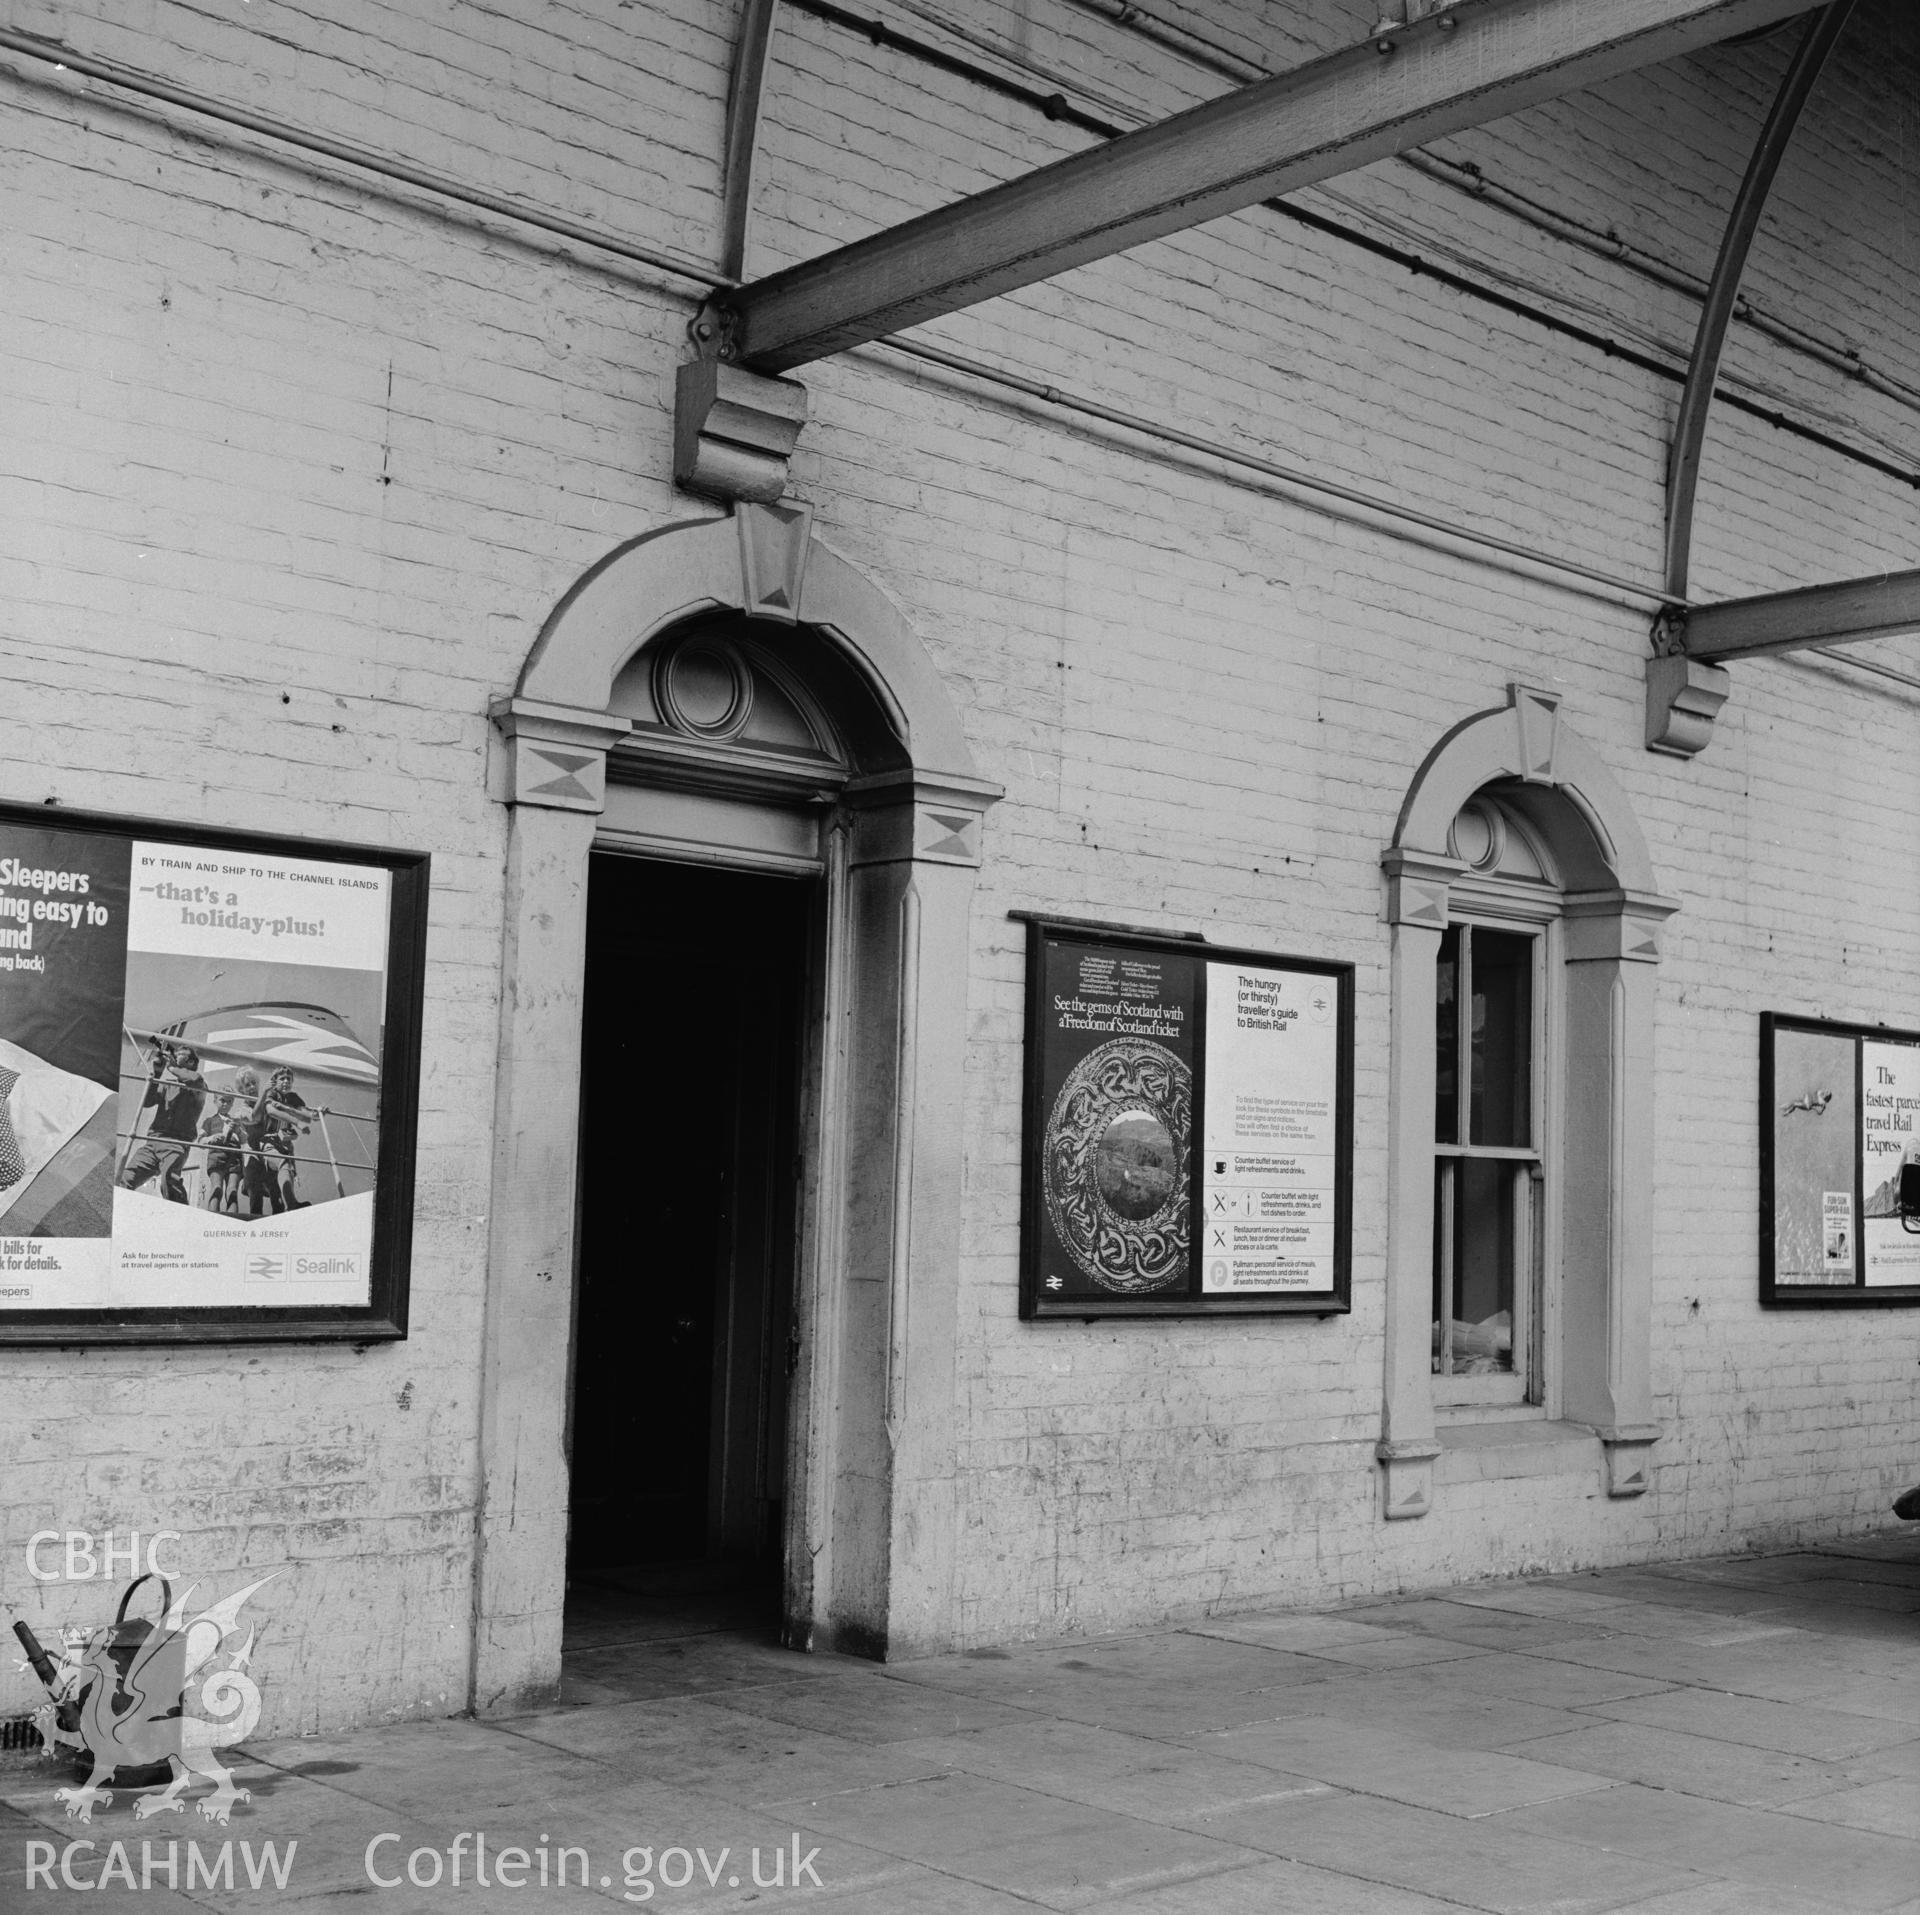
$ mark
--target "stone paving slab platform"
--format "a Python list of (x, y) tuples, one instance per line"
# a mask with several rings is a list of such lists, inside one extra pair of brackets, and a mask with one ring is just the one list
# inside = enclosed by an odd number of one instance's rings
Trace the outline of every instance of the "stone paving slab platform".
[(780, 1651), (736, 1601), (701, 1609), (582, 1604), (560, 1707), (510, 1720), (432, 1722), (248, 1746), (233, 1765), (250, 1797), (223, 1827), (187, 1811), (141, 1818), (136, 1794), (70, 1820), (46, 1764), (0, 1769), (0, 1915), (122, 1905), (153, 1915), (275, 1907), (296, 1915), (490, 1915), (507, 1910), (822, 1910), (824, 1915), (1002, 1915), (1047, 1909), (1101, 1915), (1831, 1915), (1920, 1915), (1920, 1527), (1824, 1547), (1483, 1585), (1309, 1612), (1225, 1615), (1185, 1627), (886, 1665)]

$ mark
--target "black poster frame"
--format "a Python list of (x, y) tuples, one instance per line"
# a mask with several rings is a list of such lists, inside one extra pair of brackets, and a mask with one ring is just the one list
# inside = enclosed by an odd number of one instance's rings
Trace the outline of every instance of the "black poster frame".
[[(1867, 1238), (1865, 1207), (1865, 1048), (1870, 1042), (1920, 1047), (1920, 1031), (1767, 1012), (1760, 1017), (1759, 1096), (1759, 1302), (1766, 1307), (1845, 1309), (1920, 1306), (1920, 1284), (1870, 1285), (1866, 1282)], [(1853, 1079), (1852, 1212), (1854, 1279), (1848, 1284), (1798, 1284), (1780, 1281), (1778, 1273), (1776, 1126), (1780, 1090), (1776, 1070), (1776, 1038), (1782, 1030), (1841, 1039), (1851, 1043)]]
[[(1324, 1317), (1351, 1311), (1355, 966), (1350, 962), (1215, 944), (1197, 935), (1181, 936), (1128, 926), (1015, 911), (1028, 930), (1024, 1060), (1021, 1243), (1019, 1309), (1022, 1320), (1094, 1320), (1111, 1318)], [(1190, 1244), (1183, 1287), (1171, 1294), (1051, 1296), (1044, 1287), (1042, 1143), (1047, 1129), (1046, 1087), (1053, 1064), (1046, 1043), (1046, 981), (1049, 951), (1078, 945), (1107, 947), (1149, 958), (1178, 958), (1199, 966), (1191, 1037), (1193, 1092), (1187, 1172), (1189, 1215), (1197, 1229), (1202, 1213), (1202, 1166), (1206, 1103), (1206, 966), (1217, 963), (1330, 980), (1336, 992), (1335, 1164), (1333, 1200), (1333, 1284), (1331, 1289), (1209, 1293), (1202, 1288), (1201, 1254)]]
[[(0, 804), (0, 829), (30, 829), (195, 849), (368, 867), (390, 874), (379, 1086), (379, 1141), (375, 1156), (368, 1299), (364, 1305), (167, 1305), (141, 1309), (105, 1308), (0, 1309), (0, 1347), (340, 1342), (359, 1344), (402, 1340), (407, 1336), (430, 869), (430, 853), (53, 807)], [(0, 1216), (0, 1240), (31, 1243), (33, 1236), (10, 1238)]]

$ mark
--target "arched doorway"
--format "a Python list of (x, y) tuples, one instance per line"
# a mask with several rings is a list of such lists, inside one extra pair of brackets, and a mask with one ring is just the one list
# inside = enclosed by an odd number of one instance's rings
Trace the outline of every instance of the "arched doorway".
[(845, 882), (845, 792), (858, 756), (884, 764), (899, 745), (856, 674), (818, 632), (712, 611), (660, 631), (616, 675), (608, 711), (632, 727), (607, 753), (607, 793), (590, 858), (569, 1424), (568, 1622), (575, 1637), (765, 1623), (782, 1605), (789, 1448), (788, 1384), (803, 1342), (794, 1308), (803, 1144), (818, 1131), (828, 918)]
[[(763, 1144), (777, 1156), (781, 1121), (791, 1123), (791, 1192), (767, 1213), (767, 1231), (791, 1230), (785, 1296), (760, 1324), (759, 1373), (779, 1341), (779, 1388), (755, 1400), (785, 1425), (776, 1553), (786, 1640), (884, 1653), (940, 1645), (952, 1632), (941, 1501), (951, 1481), (959, 1137), (948, 1116), (961, 1100), (968, 909), (991, 786), (979, 778), (939, 675), (897, 610), (853, 568), (813, 538), (806, 508), (741, 506), (735, 515), (653, 533), (612, 553), (566, 596), (536, 642), (516, 693), (495, 703), (503, 746), (496, 793), (512, 807), (486, 1331), (474, 1707), (501, 1712), (551, 1694), (557, 1681), (571, 1480), (565, 1454), (589, 908), (596, 857), (624, 873), (629, 924), (663, 869), (690, 899), (698, 866), (713, 884), (793, 884), (793, 1094)], [(728, 908), (751, 920), (756, 906), (739, 890)]]

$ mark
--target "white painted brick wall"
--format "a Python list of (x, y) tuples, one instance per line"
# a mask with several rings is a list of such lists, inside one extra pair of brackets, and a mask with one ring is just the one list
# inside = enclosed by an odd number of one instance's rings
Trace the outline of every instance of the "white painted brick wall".
[[(1644, 615), (1391, 536), (1033, 408), (864, 353), (808, 370), (815, 409), (794, 473), (823, 533), (908, 610), (1008, 797), (988, 816), (970, 988), (956, 1633), (968, 1642), (1859, 1529), (1917, 1467), (1913, 1314), (1761, 1312), (1755, 1302), (1756, 1026), (1762, 1008), (1920, 1026), (1920, 780), (1912, 696), (1818, 662), (1745, 664), (1712, 747), (1684, 765), (1639, 749)], [(505, 817), (484, 795), (485, 712), (567, 585), (622, 538), (695, 511), (668, 488), (670, 387), (689, 302), (620, 267), (97, 97), (2, 77), (8, 454), (0, 481), (0, 796), (428, 848), (435, 853), (411, 1339), (390, 1349), (0, 1352), (6, 1594), (45, 1629), (96, 1592), (23, 1587), (16, 1570), (34, 1528), (180, 1528), (190, 1576), (296, 1567), (262, 1594), (270, 1731), (457, 1708), (465, 1682)], [(1678, 916), (1660, 978), (1654, 1378), (1665, 1436), (1645, 1499), (1610, 1504), (1583, 1478), (1449, 1484), (1432, 1518), (1382, 1525), (1371, 1462), (1382, 1387), (1387, 1001), (1379, 858), (1413, 769), (1449, 724), (1498, 702), (1510, 677), (1549, 685), (1631, 795)], [(1016, 1320), (1024, 940), (1008, 909), (1041, 907), (1353, 960), (1358, 968), (1354, 1314), (1325, 1322), (1021, 1326)], [(1656, 571), (1672, 384), (1257, 210), (943, 323), (936, 337), (1142, 412), (1633, 577)], [(156, 0), (82, 19), (31, 1), (16, 24), (656, 244), (712, 257), (730, 6), (547, 6), (533, 22), (435, 0), (324, 9)], [(758, 234), (764, 261), (797, 257), (1073, 149), (1085, 137), (816, 21), (789, 17), (771, 90)], [(1882, 53), (1846, 56), (1821, 91), (1755, 266), (1755, 297), (1917, 379), (1912, 152), (1914, 28), (1881, 6)], [(1447, 143), (1506, 182), (1703, 270), (1783, 46), (1770, 42), (1630, 79)], [(1698, 583), (1717, 595), (1914, 562), (1915, 494), (1755, 420), (1718, 414), (1702, 501)], [(1315, 202), (1470, 257), (1595, 325), (1686, 350), (1689, 305), (1392, 165)], [(1215, 86), (1054, 0), (968, 0), (960, 17), (1163, 113)], [(1731, 367), (1835, 427), (1920, 449), (1912, 411), (1741, 332)], [(1344, 42), (1369, 7), (1194, 9), (1192, 21), (1286, 59)], [(33, 1700), (9, 1669), (0, 1716)]]

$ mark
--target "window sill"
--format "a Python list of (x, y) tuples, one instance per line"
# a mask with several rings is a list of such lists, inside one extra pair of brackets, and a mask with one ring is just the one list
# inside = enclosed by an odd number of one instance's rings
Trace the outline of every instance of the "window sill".
[(1597, 1484), (1602, 1463), (1600, 1440), (1590, 1428), (1545, 1419), (1535, 1415), (1528, 1418), (1443, 1424), (1435, 1431), (1442, 1448), (1435, 1464), (1435, 1483), (1460, 1483), (1540, 1477), (1580, 1477)]
[(1498, 1398), (1477, 1400), (1442, 1396), (1436, 1389), (1434, 1412), (1437, 1423), (1444, 1428), (1449, 1427), (1525, 1423), (1537, 1426), (1547, 1421), (1546, 1412), (1537, 1402), (1527, 1402), (1510, 1392), (1503, 1401)]
[(1433, 1375), (1433, 1394), (1437, 1415), (1465, 1421), (1496, 1420), (1504, 1413), (1520, 1413), (1538, 1420), (1542, 1414), (1539, 1404), (1526, 1401), (1524, 1380), (1510, 1373), (1473, 1377)]

